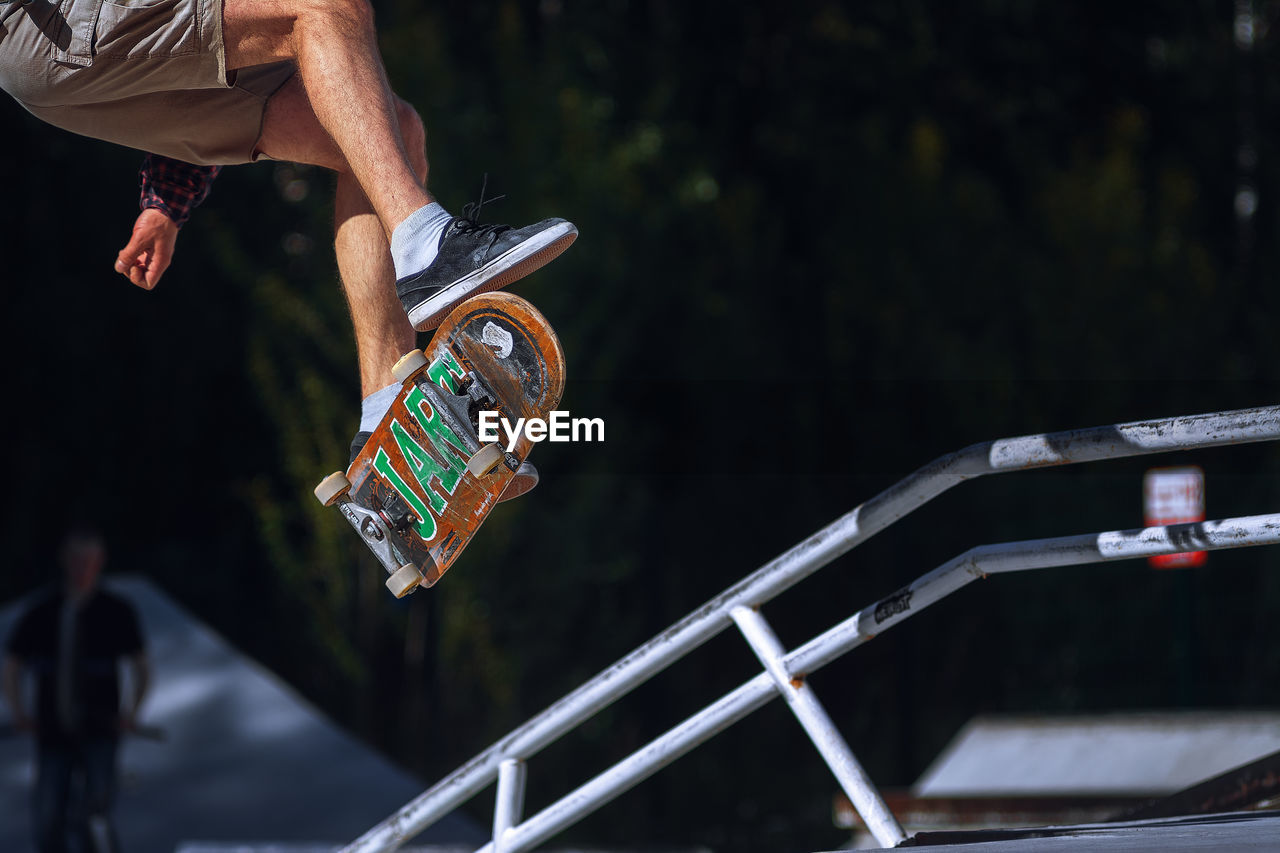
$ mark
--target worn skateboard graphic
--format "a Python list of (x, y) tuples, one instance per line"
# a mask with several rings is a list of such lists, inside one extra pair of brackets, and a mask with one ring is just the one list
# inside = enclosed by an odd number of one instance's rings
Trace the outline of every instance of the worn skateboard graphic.
[[(548, 322), (528, 301), (508, 293), (492, 292), (464, 301), (447, 316), (425, 351), (415, 350), (399, 360), (393, 372), (402, 383), (402, 391), (347, 472), (329, 475), (314, 491), (325, 506), (335, 505), (390, 573), (386, 586), (398, 597), (434, 584), (451, 567), (498, 501), (531, 489), (537, 478), (517, 473), (535, 443), (522, 431), (513, 437), (506, 427), (521, 419), (546, 418), (558, 405), (564, 388), (565, 364), (560, 342)], [(479, 438), (480, 415), (485, 412), (497, 412), (497, 442), (482, 443)]]

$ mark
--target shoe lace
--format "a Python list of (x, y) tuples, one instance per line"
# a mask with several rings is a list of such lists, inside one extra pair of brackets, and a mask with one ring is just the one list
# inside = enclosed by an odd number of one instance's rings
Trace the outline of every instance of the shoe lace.
[(478, 221), (482, 209), (485, 205), (504, 199), (506, 194), (490, 198), (485, 197), (487, 186), (488, 174), (484, 173), (480, 193), (477, 201), (465, 204), (462, 209), (462, 215), (456, 218), (453, 227), (460, 232), (475, 234), (479, 236), (491, 235), (496, 236), (507, 230), (512, 226), (502, 224), (492, 223), (483, 224)]

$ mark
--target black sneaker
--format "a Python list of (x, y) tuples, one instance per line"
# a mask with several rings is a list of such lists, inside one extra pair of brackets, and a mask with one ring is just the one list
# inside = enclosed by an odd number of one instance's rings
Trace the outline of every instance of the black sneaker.
[(578, 232), (573, 224), (561, 218), (552, 218), (521, 228), (495, 224), (480, 224), (475, 221), (480, 205), (468, 204), (463, 208), (463, 216), (455, 218), (441, 235), (437, 257), (428, 268), (396, 282), (397, 292), (412, 325), (418, 332), (435, 329), (451, 310), (468, 297), (504, 287), (530, 274), (566, 250), (576, 238)]
[(539, 483), (540, 475), (532, 463), (526, 461), (521, 464), (512, 480), (499, 498), (500, 503), (520, 497), (532, 490)]
[(358, 431), (350, 444), (350, 449), (349, 468), (363, 449), (372, 434), (371, 431)]

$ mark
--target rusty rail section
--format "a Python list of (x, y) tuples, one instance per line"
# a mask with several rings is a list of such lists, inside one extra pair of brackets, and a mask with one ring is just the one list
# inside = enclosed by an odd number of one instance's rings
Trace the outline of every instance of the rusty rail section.
[(1108, 818), (1107, 822), (1145, 821), (1191, 815), (1204, 815), (1243, 811), (1280, 799), (1280, 751), (1227, 771), (1163, 798), (1147, 802)]
[[(983, 574), (1196, 550), (1280, 543), (1280, 515), (987, 546), (969, 551), (888, 598), (865, 609), (791, 653), (782, 651), (757, 608), (961, 481), (986, 475), (1166, 452), (1280, 439), (1280, 405), (1020, 437), (981, 443), (940, 457), (841, 517), (770, 562), (643, 645), (482, 752), (346, 847), (344, 853), (394, 850), (498, 779), (493, 841), (481, 850), (496, 853), (529, 849), (556, 834), (775, 697), (783, 695), (882, 845), (892, 846), (904, 838), (901, 830), (802, 677)], [(539, 813), (521, 822), (526, 761), (570, 730), (735, 623), (765, 666), (764, 672)]]

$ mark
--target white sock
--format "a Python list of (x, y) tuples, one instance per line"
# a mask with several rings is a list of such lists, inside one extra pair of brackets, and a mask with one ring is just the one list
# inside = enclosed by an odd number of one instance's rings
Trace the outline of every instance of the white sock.
[(402, 387), (401, 383), (393, 383), (363, 398), (361, 405), (361, 418), (359, 428), (359, 432), (373, 432), (393, 403)]
[(416, 274), (431, 264), (437, 255), (440, 237), (453, 218), (438, 202), (432, 202), (411, 214), (393, 230), (390, 246), (396, 277), (400, 279)]

